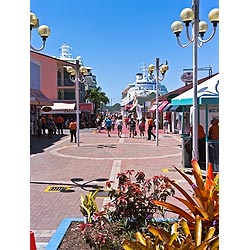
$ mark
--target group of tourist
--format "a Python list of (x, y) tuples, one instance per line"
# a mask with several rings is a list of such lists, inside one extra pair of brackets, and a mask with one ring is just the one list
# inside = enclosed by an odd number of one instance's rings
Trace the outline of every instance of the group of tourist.
[[(42, 134), (46, 135), (49, 137), (47, 138), (52, 138), (52, 136), (56, 134), (60, 135), (64, 135), (64, 131), (63, 130), (65, 126), (70, 129), (71, 138), (70, 142), (73, 142), (73, 138), (75, 143), (76, 141), (76, 129), (77, 131), (76, 121), (73, 119), (64, 121), (64, 119), (61, 115), (55, 116), (57, 117), (50, 116), (46, 118), (47, 117), (43, 115), (39, 115), (37, 122), (37, 134), (39, 138), (40, 138)], [(46, 130), (47, 128), (47, 132), (46, 134)], [(66, 122), (67, 124), (67, 125), (65, 124)]]
[[(96, 132), (101, 132), (101, 130), (106, 130), (109, 138), (111, 135), (111, 131), (117, 129), (117, 134), (121, 139), (124, 128), (128, 130), (129, 136), (130, 138), (134, 138), (136, 136), (145, 137), (146, 127), (147, 129), (147, 140), (156, 139), (156, 135), (154, 133), (156, 121), (149, 115), (146, 120), (143, 116), (141, 119), (134, 119), (132, 115), (126, 116), (124, 117), (120, 114), (114, 114), (110, 114), (102, 115), (98, 115), (95, 121), (96, 127)], [(63, 131), (65, 124), (64, 118), (60, 115), (56, 116), (57, 117), (50, 116), (46, 118), (44, 115), (39, 115), (37, 122), (37, 134), (39, 138), (43, 134), (48, 136), (48, 138), (52, 138), (53, 134), (65, 135)], [(208, 140), (210, 140), (209, 147), (209, 161), (214, 164), (214, 168), (218, 171), (219, 161), (219, 121), (217, 118), (213, 118), (210, 125), (208, 133)], [(202, 168), (205, 167), (206, 155), (205, 156), (206, 148), (206, 135), (203, 128), (200, 123), (198, 126), (198, 144), (199, 164)], [(75, 119), (71, 119), (70, 122), (68, 119), (66, 122), (70, 132), (70, 142), (77, 142), (76, 134), (77, 130), (77, 125)], [(164, 117), (163, 124), (163, 133), (169, 133), (169, 119), (166, 117)], [(191, 161), (192, 155), (192, 144), (190, 139), (190, 143), (185, 145), (186, 151), (189, 155)], [(192, 125), (189, 129), (189, 133), (192, 139)], [(48, 132), (46, 134), (46, 128)]]
[(128, 128), (129, 136), (130, 138), (134, 138), (135, 136), (139, 136), (143, 138), (144, 138), (146, 129), (146, 123), (147, 125), (147, 140), (151, 140), (152, 136), (156, 140), (156, 136), (153, 131), (155, 127), (155, 123), (152, 117), (149, 116), (147, 120), (143, 117), (140, 119), (134, 119), (131, 115), (123, 117), (120, 114), (118, 115), (107, 114), (104, 118), (100, 115), (98, 115), (96, 119), (96, 125), (97, 127), (96, 132), (101, 132), (103, 129), (107, 131), (107, 134), (109, 138), (111, 135), (111, 130), (115, 130), (115, 126), (117, 129), (117, 134), (121, 139), (123, 128), (124, 126), (127, 130)]

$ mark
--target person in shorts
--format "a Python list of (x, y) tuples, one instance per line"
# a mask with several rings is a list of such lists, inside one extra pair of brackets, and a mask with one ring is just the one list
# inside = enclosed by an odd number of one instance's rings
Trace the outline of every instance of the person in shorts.
[(123, 124), (122, 116), (119, 116), (116, 122), (117, 129), (118, 133), (118, 135), (121, 139), (122, 132), (122, 128)]
[(133, 139), (135, 135), (136, 125), (136, 121), (132, 118), (134, 117), (131, 117), (128, 123), (129, 127), (129, 132), (130, 130), (129, 137), (133, 136), (132, 137)]
[(109, 115), (108, 117), (105, 121), (105, 125), (108, 135), (109, 138), (110, 136), (112, 125), (112, 121)]
[(168, 134), (168, 132), (169, 120), (165, 117), (163, 121), (163, 132)]

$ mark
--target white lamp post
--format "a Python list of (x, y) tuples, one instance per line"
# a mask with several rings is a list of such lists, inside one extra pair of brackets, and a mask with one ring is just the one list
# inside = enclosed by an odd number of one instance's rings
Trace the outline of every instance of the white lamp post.
[(42, 39), (42, 45), (41, 47), (37, 49), (35, 48), (30, 44), (30, 48), (33, 50), (37, 51), (41, 51), (45, 46), (46, 40), (48, 38), (50, 34), (50, 29), (47, 25), (43, 25), (39, 26), (39, 20), (34, 13), (30, 12), (30, 41), (31, 39), (31, 33), (33, 28), (38, 28), (38, 32)]
[[(192, 140), (192, 155), (193, 159), (198, 159), (198, 110), (197, 89), (197, 83), (198, 85), (197, 76), (198, 71), (197, 66), (198, 65), (197, 60), (197, 48), (202, 46), (204, 42), (205, 43), (211, 40), (215, 34), (217, 26), (219, 22), (219, 9), (212, 9), (209, 13), (209, 18), (213, 26), (213, 31), (211, 35), (208, 39), (204, 39), (204, 35), (208, 28), (207, 23), (199, 20), (199, 0), (192, 0), (192, 9), (188, 8), (183, 9), (180, 16), (186, 27), (186, 32), (188, 43), (183, 45), (180, 42), (179, 36), (183, 29), (183, 25), (180, 21), (176, 21), (172, 23), (171, 28), (174, 34), (176, 35), (178, 44), (183, 48), (188, 46), (193, 42), (193, 106), (192, 131), (193, 129)], [(192, 36), (190, 36), (189, 29), (189, 24), (192, 23)]]
[(79, 116), (80, 110), (79, 106), (80, 100), (80, 96), (79, 92), (80, 88), (79, 83), (81, 83), (85, 82), (86, 79), (85, 78), (88, 74), (88, 70), (84, 67), (79, 65), (79, 60), (76, 60), (76, 66), (74, 70), (73, 67), (69, 66), (66, 67), (68, 73), (70, 74), (69, 77), (72, 82), (75, 83), (75, 90), (76, 108), (76, 114), (77, 132), (77, 147), (81, 146), (80, 145), (79, 135), (80, 125), (80, 121)]
[[(165, 74), (169, 67), (166, 61), (166, 64), (159, 65), (159, 58), (156, 58), (156, 66), (155, 66), (152, 64), (151, 63), (148, 67), (148, 71), (151, 77), (153, 78), (153, 73), (156, 67), (156, 78), (155, 76), (156, 84), (156, 146), (160, 145), (159, 144), (159, 109), (158, 111), (159, 103), (159, 81), (161, 81), (165, 78)], [(159, 76), (159, 70), (161, 73), (162, 77)]]

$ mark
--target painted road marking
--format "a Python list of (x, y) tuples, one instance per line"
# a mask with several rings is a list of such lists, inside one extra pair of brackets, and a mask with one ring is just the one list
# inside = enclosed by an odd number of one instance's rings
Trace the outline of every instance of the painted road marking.
[[(109, 180), (115, 181), (113, 182), (115, 183), (111, 183), (111, 188), (116, 189), (117, 189), (118, 185), (118, 183), (117, 174), (121, 172), (121, 160), (114, 160), (112, 166), (111, 172), (110, 173)], [(103, 200), (102, 207), (110, 201), (110, 198), (109, 197), (105, 197)]]
[[(147, 156), (137, 157), (139, 156), (131, 157), (100, 157), (82, 156), (76, 156), (68, 154), (58, 152), (63, 149), (70, 148), (75, 148), (75, 146), (64, 146), (59, 148), (53, 149), (50, 152), (50, 153), (56, 156), (68, 158), (80, 159), (95, 160), (131, 160), (146, 159), (150, 159), (154, 158), (155, 159), (159, 159), (173, 157), (178, 156), (182, 154), (182, 151), (181, 151), (177, 153), (165, 155), (167, 154), (165, 154), (157, 156)], [(85, 146), (92, 145), (93, 147), (93, 144), (85, 144)], [(131, 145), (131, 143), (123, 143), (123, 145), (126, 144)], [(154, 146), (152, 145), (147, 145), (150, 146)], [(141, 145), (140, 143), (137, 144)], [(135, 144), (137, 143), (132, 143)]]

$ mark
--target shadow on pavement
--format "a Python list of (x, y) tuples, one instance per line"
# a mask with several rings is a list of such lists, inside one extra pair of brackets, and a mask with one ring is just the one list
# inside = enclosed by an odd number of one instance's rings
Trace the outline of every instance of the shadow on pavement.
[(48, 136), (46, 135), (41, 135), (40, 139), (37, 135), (31, 135), (30, 138), (30, 155), (38, 153), (44, 152), (44, 150), (52, 145), (54, 145), (57, 141), (61, 140), (62, 137), (69, 136), (67, 135), (53, 135), (52, 138), (48, 138)]

